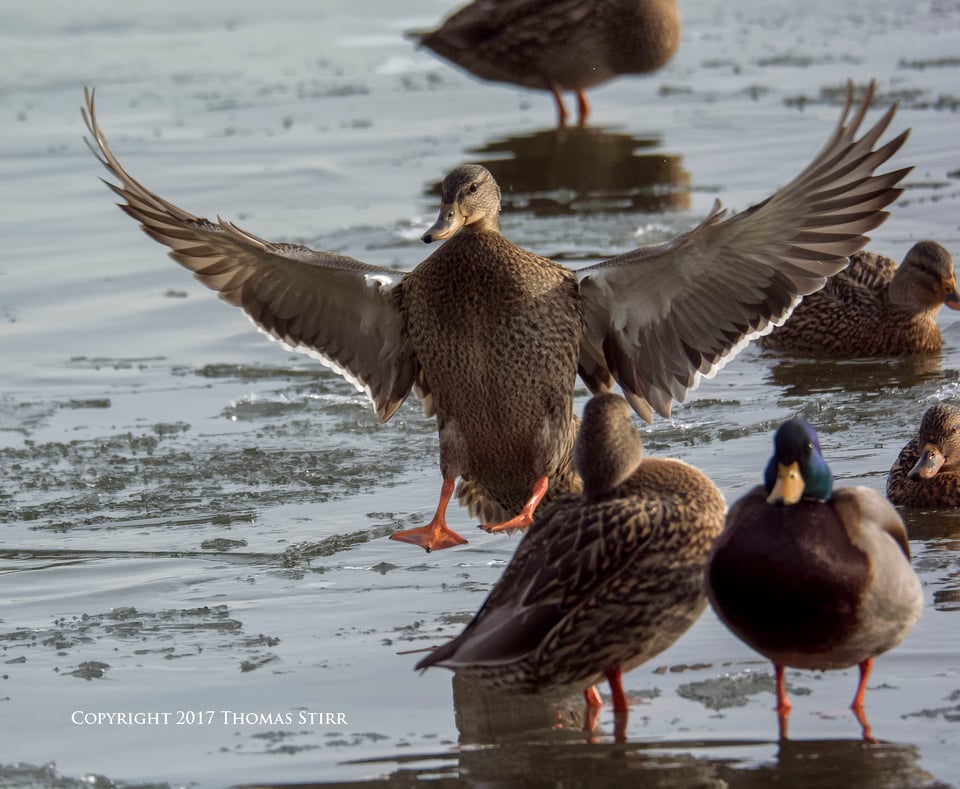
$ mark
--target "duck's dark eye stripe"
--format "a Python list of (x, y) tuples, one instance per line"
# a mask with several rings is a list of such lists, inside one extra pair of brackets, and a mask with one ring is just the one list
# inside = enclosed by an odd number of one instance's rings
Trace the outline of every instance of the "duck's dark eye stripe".
[(933, 267), (926, 265), (917, 266), (917, 270), (932, 280), (939, 282), (943, 276), (943, 272), (935, 270)]

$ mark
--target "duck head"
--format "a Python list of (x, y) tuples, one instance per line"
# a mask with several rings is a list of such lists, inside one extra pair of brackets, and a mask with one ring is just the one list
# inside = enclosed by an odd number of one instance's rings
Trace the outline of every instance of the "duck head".
[(587, 498), (598, 498), (613, 490), (633, 474), (641, 462), (643, 453), (641, 435), (632, 422), (631, 408), (623, 398), (614, 394), (596, 395), (588, 401), (584, 409), (583, 419), (574, 446), (574, 465), (583, 480), (584, 494)]
[(448, 239), (465, 227), (475, 230), (497, 230), (500, 210), (500, 189), (490, 172), (480, 165), (469, 164), (458, 167), (445, 177), (442, 186), (442, 201), (437, 221), (421, 237), (425, 243)]
[(909, 309), (918, 311), (935, 309), (942, 305), (954, 310), (960, 310), (960, 297), (952, 259), (948, 250), (938, 243), (930, 240), (918, 242), (910, 249), (898, 269), (890, 286), (890, 297), (893, 302)]
[(774, 453), (767, 465), (764, 476), (765, 487), (768, 494), (767, 503), (779, 505), (793, 505), (803, 498), (825, 501), (831, 497), (833, 482), (832, 475), (821, 454), (817, 435), (813, 428), (803, 419), (795, 418), (782, 423), (774, 435)]
[(908, 478), (914, 481), (931, 479), (945, 466), (952, 466), (960, 456), (960, 409), (948, 403), (940, 403), (929, 408), (925, 413), (920, 426), (919, 439), (921, 450), (920, 458), (908, 473)]

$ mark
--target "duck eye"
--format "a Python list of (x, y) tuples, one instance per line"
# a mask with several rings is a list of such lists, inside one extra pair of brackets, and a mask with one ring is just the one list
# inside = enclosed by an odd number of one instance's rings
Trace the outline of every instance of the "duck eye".
[(475, 193), (479, 186), (479, 184), (475, 182), (470, 185), (469, 190), (471, 193)]

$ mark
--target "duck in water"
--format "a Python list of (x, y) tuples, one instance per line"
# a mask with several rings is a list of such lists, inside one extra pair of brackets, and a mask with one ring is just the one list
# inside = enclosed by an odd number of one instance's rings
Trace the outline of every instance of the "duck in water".
[(603, 676), (609, 681), (615, 713), (627, 713), (628, 705), (621, 675), (662, 652), (691, 627), (706, 606), (702, 579), (712, 544), (723, 528), (726, 506), (722, 494), (704, 474), (679, 460), (643, 457), (641, 440), (626, 402), (615, 394), (593, 397), (585, 406), (583, 422), (575, 443), (574, 462), (583, 482), (583, 492), (562, 497), (543, 507), (481, 609), (462, 634), (421, 660), (416, 669), (441, 666), (493, 687), (555, 696), (583, 690), (589, 709), (599, 708), (600, 698), (593, 686)]
[(832, 474), (821, 454), (817, 434), (804, 420), (796, 418), (781, 424), (774, 437), (774, 453), (766, 467), (763, 484), (754, 488), (730, 508), (723, 533), (717, 541), (707, 571), (707, 594), (717, 615), (740, 639), (774, 663), (780, 734), (785, 737), (790, 705), (785, 686), (784, 668), (827, 670), (859, 666), (860, 679), (851, 707), (863, 727), (864, 739), (871, 739), (863, 708), (864, 696), (874, 657), (896, 646), (909, 633), (921, 614), (924, 599), (920, 583), (912, 568), (905, 526), (894, 508), (877, 492), (865, 487), (834, 488)]

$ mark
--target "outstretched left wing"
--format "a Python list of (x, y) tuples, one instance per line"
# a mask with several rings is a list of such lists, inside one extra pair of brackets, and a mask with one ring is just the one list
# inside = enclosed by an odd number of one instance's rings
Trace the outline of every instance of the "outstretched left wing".
[(864, 234), (881, 224), (889, 214), (883, 210), (903, 192), (897, 185), (912, 168), (874, 174), (905, 142), (908, 131), (873, 149), (895, 114), (895, 104), (859, 140), (855, 137), (873, 97), (872, 82), (853, 118), (847, 123), (853, 100), (853, 85), (849, 83), (840, 121), (826, 145), (802, 173), (767, 200), (725, 220), (719, 202), (699, 227), (664, 244), (641, 248), (578, 271), (585, 312), (585, 328), (580, 357), (580, 375), (593, 393), (609, 392), (615, 379), (636, 412), (649, 422), (654, 411), (668, 417), (673, 400), (682, 401), (703, 377), (710, 377), (750, 341), (785, 321), (802, 296), (815, 291), (847, 264), (847, 257), (862, 249), (868, 240)]

